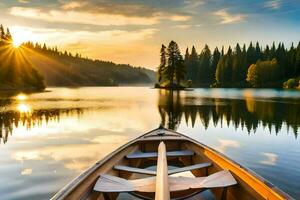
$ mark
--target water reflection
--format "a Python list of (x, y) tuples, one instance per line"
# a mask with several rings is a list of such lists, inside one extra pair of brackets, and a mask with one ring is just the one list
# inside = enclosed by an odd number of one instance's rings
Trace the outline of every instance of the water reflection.
[(194, 96), (187, 95), (187, 92), (183, 91), (174, 91), (160, 90), (159, 92), (158, 109), (161, 116), (161, 124), (168, 128), (176, 130), (179, 126), (182, 120), (184, 120), (186, 126), (194, 127), (196, 123), (201, 123), (206, 129), (211, 125), (216, 126), (220, 123), (222, 128), (224, 125), (228, 127), (232, 126), (236, 128), (236, 129), (240, 127), (247, 130), (248, 134), (255, 133), (260, 124), (261, 125), (272, 133), (272, 128), (276, 134), (280, 131), (283, 124), (286, 124), (287, 128), (292, 130), (296, 139), (298, 134), (298, 128), (300, 125), (300, 111), (300, 107), (299, 100), (291, 98), (278, 101), (276, 98), (267, 98), (262, 99), (256, 98), (251, 95), (246, 95), (244, 99), (207, 98), (207, 97), (198, 98)]
[(300, 93), (286, 91), (264, 90), (206, 89), (197, 89), (193, 91), (176, 91), (154, 90), (144, 87), (97, 87), (85, 88), (50, 88), (51, 92), (36, 94), (14, 94), (0, 93), (0, 198), (11, 200), (24, 199), (48, 199), (56, 192), (82, 171), (111, 152), (116, 148), (142, 133), (157, 127), (161, 123), (166, 127), (188, 134), (189, 136), (222, 152), (234, 160), (250, 168), (296, 197), (300, 195), (299, 190), (300, 173), (298, 165), (300, 161), (300, 140), (295, 140), (300, 122)]
[(55, 109), (35, 110), (31, 110), (31, 108), (25, 104), (19, 104), (16, 111), (1, 112), (0, 123), (0, 144), (1, 141), (5, 144), (8, 140), (9, 135), (13, 134), (13, 130), (18, 128), (20, 126), (26, 127), (27, 130), (29, 130), (33, 127), (40, 127), (45, 121), (46, 125), (53, 120), (59, 123), (61, 115), (71, 116), (75, 116), (79, 117), (83, 114), (83, 109), (78, 108), (68, 109)]

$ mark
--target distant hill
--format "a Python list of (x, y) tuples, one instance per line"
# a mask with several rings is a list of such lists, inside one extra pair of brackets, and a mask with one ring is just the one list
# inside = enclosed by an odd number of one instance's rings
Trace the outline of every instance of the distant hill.
[(30, 62), (41, 74), (44, 78), (47, 86), (113, 86), (120, 85), (143, 84), (150, 84), (155, 82), (156, 77), (156, 73), (151, 70), (139, 67), (135, 67), (125, 64), (116, 64), (112, 62), (82, 58), (80, 54), (72, 55), (71, 53), (58, 51), (57, 48), (49, 48), (45, 45), (35, 44), (28, 42), (20, 47)]
[(16, 49), (12, 46), (10, 38), (1, 34), (1, 27), (0, 30), (0, 90), (29, 91), (39, 91), (44, 90), (45, 86), (43, 77), (29, 61), (23, 53), (23, 52)]

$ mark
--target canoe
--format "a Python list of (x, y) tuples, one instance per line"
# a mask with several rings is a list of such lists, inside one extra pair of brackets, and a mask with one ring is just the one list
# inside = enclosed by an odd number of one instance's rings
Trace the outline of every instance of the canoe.
[(235, 199), (241, 200), (246, 199), (266, 199), (271, 200), (294, 199), (250, 170), (233, 161), (224, 155), (209, 147), (197, 141), (177, 132), (160, 127), (142, 135), (122, 146), (92, 166), (72, 181), (51, 198), (54, 200), (72, 200), (76, 199), (85, 200), (143, 199), (167, 200), (170, 199), (188, 199), (192, 200), (201, 199), (224, 199), (228, 200)]

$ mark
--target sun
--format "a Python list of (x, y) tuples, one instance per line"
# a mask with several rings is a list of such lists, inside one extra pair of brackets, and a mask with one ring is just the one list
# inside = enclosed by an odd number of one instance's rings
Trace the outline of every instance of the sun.
[(12, 43), (12, 44), (14, 48), (19, 48), (22, 44), (24, 42), (20, 41), (22, 40), (14, 39)]

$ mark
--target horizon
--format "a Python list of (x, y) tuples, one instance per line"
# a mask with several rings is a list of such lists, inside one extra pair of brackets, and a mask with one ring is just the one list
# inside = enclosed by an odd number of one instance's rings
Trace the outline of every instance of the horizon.
[(141, 1), (129, 0), (124, 3), (116, 0), (112, 1), (106, 0), (99, 2), (92, 0), (84, 1), (50, 0), (45, 3), (28, 0), (17, 0), (13, 1), (3, 0), (0, 4), (2, 22), (5, 27), (9, 27), (14, 38), (18, 38), (18, 43), (29, 41), (43, 43), (49, 46), (58, 46), (59, 49), (81, 54), (90, 58), (139, 66), (155, 70), (159, 63), (159, 50), (162, 43), (166, 45), (172, 40), (178, 42), (183, 55), (185, 48), (195, 46), (199, 53), (206, 43), (212, 49), (223, 46), (227, 49), (229, 45), (234, 47), (236, 43), (247, 44), (258, 41), (262, 45), (283, 42), (287, 47), (293, 43), (299, 43), (300, 28), (297, 23), (300, 19), (300, 3), (295, 0), (282, 1), (278, 0), (233, 1), (229, 2), (222, 0), (215, 1), (195, 0), (176, 0), (152, 1)]

